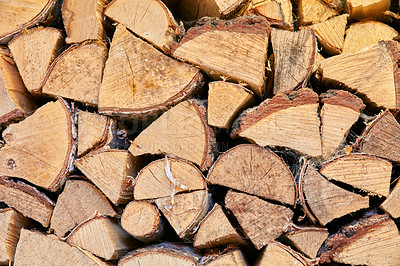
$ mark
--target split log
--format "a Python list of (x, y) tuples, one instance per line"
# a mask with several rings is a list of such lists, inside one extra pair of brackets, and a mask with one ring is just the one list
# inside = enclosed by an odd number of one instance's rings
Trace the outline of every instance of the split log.
[(323, 0), (323, 2), (327, 4), (330, 7), (340, 14), (348, 13), (348, 8), (347, 1), (345, 0)]
[(207, 113), (208, 125), (226, 129), (230, 128), (233, 121), (239, 113), (254, 103), (255, 101), (253, 92), (238, 84), (228, 82), (220, 81), (215, 81), (208, 84), (209, 88), (208, 93), (208, 104)]
[(208, 169), (212, 164), (214, 156), (213, 154), (216, 143), (214, 131), (207, 125), (206, 116), (206, 108), (202, 102), (195, 100), (187, 100), (170, 109), (157, 119), (138, 135), (129, 148), (129, 150), (135, 157), (144, 154), (172, 154), (181, 158), (192, 162), (199, 166), (202, 171)]
[(104, 260), (120, 259), (125, 253), (134, 248), (137, 248), (138, 244), (129, 234), (122, 229), (117, 220), (101, 216), (96, 216), (84, 222), (73, 230), (66, 240), (69, 244), (80, 247), (92, 253), (97, 256), (106, 259)]
[(344, 155), (334, 159), (332, 161), (328, 162), (321, 168), (320, 173), (324, 175), (329, 180), (336, 180), (345, 183), (369, 193), (387, 197), (389, 194), (391, 175), (392, 169), (392, 165), (389, 161), (367, 154), (357, 154), (353, 153), (353, 154)]
[(63, 191), (59, 196), (51, 218), (51, 227), (59, 237), (64, 237), (66, 233), (89, 218), (94, 214), (105, 215), (115, 217), (117, 216), (117, 214), (102, 192), (90, 183), (83, 180), (68, 180)]
[(314, 73), (319, 69), (320, 65), (320, 63), (325, 59), (318, 51), (317, 53), (316, 60), (314, 64), (314, 66), (312, 72)]
[(217, 255), (216, 256), (211, 258), (203, 259), (204, 263), (200, 265), (209, 266), (229, 265), (232, 266), (247, 266), (249, 265), (240, 249), (234, 249)]
[(170, 196), (180, 192), (206, 189), (206, 183), (203, 174), (192, 164), (186, 161), (180, 159), (167, 157), (164, 159), (156, 160), (149, 164), (140, 171), (135, 179), (134, 194), (134, 200), (155, 199)]
[(211, 183), (228, 187), (263, 198), (277, 201), (294, 206), (296, 196), (294, 177), (283, 160), (267, 148), (263, 148), (252, 144), (243, 144), (234, 147), (220, 156), (209, 171), (207, 180)]
[(339, 15), (336, 11), (330, 8), (327, 4), (322, 1), (318, 0), (300, 0), (298, 4), (298, 16), (300, 25), (307, 25), (316, 24), (327, 20), (332, 17)]
[(57, 56), (64, 45), (64, 39), (60, 30), (48, 27), (38, 27), (23, 31), (11, 40), (8, 45), (26, 87), (28, 91), (32, 93), (39, 92), (45, 77), (48, 68)]
[(99, 94), (99, 112), (108, 115), (135, 117), (140, 118), (150, 115), (157, 114), (163, 111), (189, 97), (204, 85), (205, 81), (199, 69), (184, 63), (175, 60), (165, 55), (146, 42), (136, 37), (131, 33), (122, 25), (118, 25), (111, 44), (111, 48), (104, 72), (104, 75)]
[(287, 94), (300, 87), (304, 87), (308, 80), (312, 72), (313, 67), (316, 60), (317, 52), (317, 40), (313, 30), (306, 28), (296, 32), (272, 28), (271, 31), (271, 40), (274, 57), (274, 74), (273, 95), (280, 94)]
[(399, 218), (400, 216), (400, 208), (399, 204), (400, 200), (400, 184), (398, 181), (385, 201), (381, 204), (380, 208), (382, 209), (392, 217), (395, 218)]
[(380, 106), (388, 108), (399, 108), (400, 104), (399, 94), (400, 78), (400, 72), (397, 65), (397, 61), (400, 55), (396, 50), (400, 49), (400, 44), (394, 41), (382, 41), (366, 49), (354, 54), (344, 54), (331, 57), (322, 61), (320, 67), (320, 71), (322, 75), (322, 82), (323, 86), (334, 88), (342, 88), (358, 92), (365, 102), (376, 106)]
[(213, 208), (205, 217), (200, 224), (197, 232), (193, 240), (193, 246), (197, 249), (205, 249), (214, 247), (219, 246), (231, 244), (240, 245), (246, 245), (246, 241), (239, 235), (235, 229), (231, 224), (220, 205), (215, 204)]
[(30, 115), (36, 108), (33, 97), (26, 89), (13, 59), (8, 49), (0, 46), (0, 125), (5, 124), (22, 119)]
[(353, 21), (356, 20), (358, 21), (368, 19), (375, 20), (382, 19), (385, 11), (389, 10), (390, 4), (390, 0), (374, 0), (370, 1), (366, 0), (347, 0), (347, 3), (350, 16), (349, 19)]
[(136, 177), (138, 170), (138, 159), (133, 156), (127, 151), (110, 149), (111, 150), (98, 150), (90, 153), (74, 162), (75, 166), (103, 192), (114, 205), (127, 204), (132, 198), (132, 186), (131, 188), (132, 180)]
[(108, 51), (104, 42), (92, 40), (71, 46), (56, 58), (49, 68), (46, 75), (42, 88), (41, 93), (55, 97), (59, 96), (68, 98), (88, 104), (98, 106), (98, 95), (103, 73), (103, 70), (107, 56)]
[(258, 106), (244, 111), (234, 123), (231, 133), (231, 137), (243, 137), (252, 141), (261, 146), (280, 146), (287, 147), (310, 156), (315, 157), (322, 155), (320, 136), (320, 120), (318, 116), (318, 110), (319, 106), (318, 99), (318, 95), (310, 89), (304, 88), (287, 95), (276, 95), (271, 99), (267, 99)]
[(266, 17), (268, 21), (275, 25), (281, 25), (285, 28), (292, 29), (293, 27), (292, 2), (288, 0), (252, 0), (248, 8), (247, 14), (251, 14), (260, 15)]
[(267, 52), (269, 29), (269, 24), (265, 18), (258, 16), (254, 17), (242, 17), (234, 20), (226, 21), (209, 18), (205, 18), (198, 21), (196, 26), (189, 29), (187, 33), (181, 41), (171, 49), (172, 55), (184, 61), (197, 65), (214, 79), (227, 78), (237, 82), (246, 84), (255, 93), (259, 96), (265, 96), (265, 66), (267, 59)]
[(52, 191), (57, 191), (65, 182), (67, 173), (72, 166), (75, 150), (75, 142), (73, 138), (74, 131), (71, 114), (68, 105), (63, 99), (59, 98), (56, 102), (50, 102), (40, 108), (33, 114), (20, 123), (10, 125), (3, 133), (3, 138), (5, 142), (5, 146), (0, 149), (0, 175), (16, 177), (24, 179), (36, 185)]
[(284, 229), (289, 223), (293, 215), (293, 211), (283, 206), (272, 204), (259, 198), (258, 197), (236, 192), (230, 190), (225, 198), (225, 206), (234, 214), (243, 230), (249, 239), (257, 249), (260, 249), (283, 233)]

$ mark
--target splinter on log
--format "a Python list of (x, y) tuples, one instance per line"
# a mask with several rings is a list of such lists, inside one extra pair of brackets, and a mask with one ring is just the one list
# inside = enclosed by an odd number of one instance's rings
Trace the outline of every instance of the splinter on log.
[(397, 181), (397, 182), (395, 186), (385, 201), (381, 204), (380, 208), (384, 210), (387, 213), (393, 218), (399, 218), (400, 216), (400, 207), (398, 203), (400, 202), (400, 182)]
[(320, 0), (300, 0), (298, 3), (298, 15), (300, 25), (305, 25), (316, 24), (325, 21), (330, 18), (339, 15), (336, 11), (330, 8), (327, 4)]
[(252, 14), (259, 15), (263, 16), (267, 18), (267, 20), (271, 22), (271, 24), (279, 26), (285, 28), (293, 29), (293, 21), (292, 8), (292, 4), (290, 0), (252, 0), (248, 7), (247, 14)]
[(235, 249), (224, 252), (221, 253), (223, 254), (210, 255), (213, 257), (209, 258), (205, 258), (203, 266), (218, 266), (222, 265), (239, 266), (247, 266), (249, 265), (246, 260), (241, 250), (236, 248)]

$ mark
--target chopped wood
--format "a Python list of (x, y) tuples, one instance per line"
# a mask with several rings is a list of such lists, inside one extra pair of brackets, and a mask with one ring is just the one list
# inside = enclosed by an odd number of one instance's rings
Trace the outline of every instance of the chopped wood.
[(400, 216), (400, 204), (399, 206), (400, 198), (400, 184), (398, 181), (385, 201), (381, 204), (380, 208), (384, 210), (387, 213), (393, 218), (399, 218)]
[(390, 0), (347, 0), (348, 10), (350, 15), (349, 19), (353, 21), (356, 20), (370, 19), (373, 20), (382, 19), (385, 11), (389, 10), (390, 4)]
[(87, 181), (81, 180), (68, 180), (63, 191), (59, 196), (51, 218), (51, 227), (59, 237), (64, 237), (66, 233), (89, 218), (96, 213), (109, 216), (116, 217), (117, 215), (113, 208), (104, 194), (98, 189)]
[(225, 205), (234, 215), (237, 219), (244, 232), (257, 249), (260, 249), (283, 233), (284, 229), (289, 223), (293, 215), (293, 211), (283, 206), (273, 204), (263, 200), (258, 197), (236, 192), (229, 190), (225, 198)]
[(219, 254), (212, 258), (203, 260), (204, 262), (205, 263), (201, 265), (208, 266), (217, 266), (221, 265), (240, 266), (245, 266), (249, 265), (246, 260), (241, 250), (236, 248), (232, 250)]
[(108, 149), (110, 150), (98, 150), (90, 153), (74, 162), (75, 166), (103, 192), (114, 205), (127, 204), (132, 198), (132, 189), (131, 185), (133, 180), (136, 176), (138, 171), (138, 159), (131, 155), (128, 151), (122, 150)]
[(321, 168), (320, 172), (329, 180), (336, 180), (345, 183), (369, 193), (387, 197), (389, 194), (391, 175), (392, 169), (392, 165), (389, 161), (367, 154), (360, 154), (352, 153), (354, 154), (349, 154), (338, 157), (328, 162)]
[(193, 164), (183, 160), (175, 158), (171, 158), (166, 157), (164, 159), (157, 160), (150, 163), (139, 172), (135, 180), (134, 193), (134, 200), (155, 199), (170, 196), (180, 192), (206, 189), (206, 183), (203, 174)]
[(163, 234), (163, 223), (159, 212), (156, 206), (152, 204), (147, 201), (131, 201), (125, 208), (121, 217), (121, 225), (123, 229), (136, 239), (140, 240), (142, 242), (146, 243), (150, 243), (158, 240)]
[(57, 191), (64, 183), (66, 179), (66, 175), (72, 165), (75, 151), (75, 142), (73, 138), (73, 127), (71, 114), (68, 105), (63, 99), (59, 98), (56, 102), (50, 102), (38, 109), (30, 116), (18, 124), (13, 124), (3, 131), (4, 147), (0, 148), (0, 175), (16, 177), (24, 179), (36, 185), (52, 191)]
[(67, 34), (66, 43), (77, 43), (92, 39), (103, 39), (106, 35), (103, 24), (105, 19), (104, 14), (104, 7), (112, 0), (91, 0), (87, 1), (73, 0), (64, 0), (62, 6), (62, 15), (64, 27)]
[(200, 224), (197, 232), (193, 240), (193, 246), (197, 249), (204, 249), (219, 246), (231, 244), (240, 245), (246, 245), (246, 241), (239, 235), (235, 229), (231, 224), (224, 212), (222, 208), (219, 204), (214, 204), (213, 209), (208, 213)]
[(99, 99), (99, 112), (108, 115), (137, 117), (138, 118), (159, 113), (189, 97), (204, 85), (205, 81), (203, 75), (200, 70), (190, 65), (175, 60), (165, 55), (146, 42), (136, 37), (131, 33), (122, 25), (118, 25), (111, 44), (111, 48), (104, 72), (103, 80), (100, 88)]
[(280, 94), (286, 94), (300, 87), (304, 87), (308, 80), (312, 72), (314, 64), (316, 60), (317, 52), (317, 40), (313, 30), (306, 28), (294, 33), (286, 30), (271, 28), (271, 40), (274, 57), (274, 74), (273, 95)]
[(320, 135), (320, 120), (318, 116), (318, 110), (319, 106), (318, 99), (318, 95), (310, 89), (304, 88), (287, 95), (276, 95), (271, 99), (267, 99), (258, 106), (244, 111), (234, 123), (231, 133), (231, 137), (243, 137), (261, 146), (280, 146), (287, 147), (310, 156), (315, 157), (322, 155)]
[(330, 7), (340, 14), (348, 13), (348, 8), (347, 1), (345, 0), (321, 0), (325, 3)]
[(144, 154), (171, 154), (194, 163), (199, 166), (202, 171), (208, 169), (212, 164), (214, 156), (213, 154), (216, 141), (213, 129), (207, 125), (206, 110), (204, 103), (196, 100), (187, 100), (170, 109), (151, 124), (136, 137), (129, 148), (129, 150), (135, 157)]
[(179, 237), (183, 239), (188, 239), (197, 229), (199, 224), (203, 219), (207, 213), (211, 204), (211, 198), (207, 190), (199, 190), (193, 192), (178, 194), (168, 197), (162, 198), (155, 200), (156, 205), (161, 211), (173, 228)]
[(230, 128), (233, 121), (241, 111), (253, 104), (255, 102), (255, 98), (253, 92), (238, 84), (228, 82), (220, 81), (215, 81), (208, 84), (209, 88), (208, 93), (208, 104), (207, 113), (208, 125), (226, 129)]
[(132, 249), (137, 247), (138, 243), (126, 232), (122, 229), (117, 220), (103, 216), (95, 216), (95, 217), (88, 219), (73, 230), (66, 240), (69, 244), (80, 247), (92, 253), (97, 256), (105, 259), (106, 260), (119, 259), (127, 252)]
[(267, 148), (263, 148), (253, 144), (243, 144), (234, 147), (220, 156), (209, 171), (207, 180), (211, 183), (228, 187), (244, 192), (264, 198), (277, 201), (294, 206), (295, 203), (296, 193), (294, 178), (284, 161), (273, 152)]
[(189, 29), (187, 33), (182, 40), (178, 44), (173, 46), (171, 52), (173, 56), (183, 60), (197, 65), (214, 79), (228, 78), (234, 81), (246, 84), (255, 93), (259, 96), (265, 96), (265, 66), (267, 59), (267, 52), (269, 29), (269, 24), (266, 19), (260, 16), (253, 17), (243, 17), (228, 21), (219, 20), (211, 18), (205, 18), (198, 21), (196, 26)]
[(313, 70), (312, 71), (313, 73), (317, 71), (319, 68), (321, 61), (325, 59), (318, 51), (317, 53), (316, 60), (314, 64)]
[(332, 17), (339, 15), (336, 11), (329, 7), (325, 2), (318, 0), (300, 0), (298, 4), (298, 16), (300, 25), (307, 25), (316, 24), (327, 20)]
[(29, 92), (34, 93), (40, 92), (41, 87), (45, 77), (48, 68), (56, 57), (57, 57), (64, 44), (64, 39), (62, 33), (59, 29), (47, 27), (38, 27), (23, 31), (11, 40), (8, 45), (26, 87)]
[(252, 0), (248, 8), (247, 14), (254, 14), (263, 16), (267, 18), (267, 20), (271, 22), (271, 24), (278, 25), (282, 24), (283, 27), (291, 29), (293, 26), (292, 3), (288, 0)]

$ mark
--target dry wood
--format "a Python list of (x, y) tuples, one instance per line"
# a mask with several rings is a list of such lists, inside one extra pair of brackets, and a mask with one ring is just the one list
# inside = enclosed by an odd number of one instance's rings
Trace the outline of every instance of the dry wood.
[(180, 238), (187, 239), (196, 231), (199, 224), (203, 219), (207, 213), (211, 204), (211, 195), (205, 190), (199, 190), (197, 191), (174, 195), (171, 197), (167, 197), (158, 199), (154, 201)]
[(101, 86), (99, 96), (99, 112), (108, 115), (140, 117), (159, 113), (189, 97), (204, 85), (204, 78), (199, 69), (184, 63), (175, 60), (165, 55), (146, 42), (136, 37), (131, 33), (122, 25), (118, 25), (111, 44), (111, 48), (104, 72), (104, 77)]
[(203, 249), (210, 248), (218, 246), (230, 244), (241, 245), (246, 245), (246, 241), (239, 235), (226, 216), (221, 206), (216, 203), (213, 208), (200, 223), (199, 228), (193, 240), (193, 246), (197, 249)]
[(74, 163), (77, 168), (84, 173), (86, 177), (92, 181), (108, 198), (113, 203), (116, 205), (128, 203), (132, 198), (132, 189), (131, 185), (132, 181), (136, 176), (138, 171), (138, 159), (131, 155), (128, 151), (110, 149), (108, 150), (99, 150), (92, 152), (81, 158), (76, 160)]
[(296, 32), (272, 28), (271, 31), (271, 40), (274, 57), (274, 75), (273, 94), (286, 94), (300, 87), (304, 87), (308, 80), (312, 72), (314, 64), (316, 60), (317, 52), (317, 40), (313, 30), (306, 28)]
[(229, 265), (232, 266), (245, 266), (249, 265), (240, 249), (235, 249), (219, 254), (212, 258), (208, 259), (203, 259), (204, 263), (200, 265), (209, 266)]
[(142, 242), (146, 243), (150, 243), (158, 240), (163, 234), (163, 221), (159, 212), (156, 206), (146, 201), (131, 201), (125, 208), (121, 217), (121, 225), (123, 229), (136, 239), (140, 240)]
[(340, 14), (348, 13), (348, 8), (347, 1), (345, 0), (321, 0), (324, 2), (330, 7), (336, 11)]
[(122, 229), (117, 220), (101, 216), (96, 216), (82, 223), (72, 231), (65, 241), (72, 245), (77, 246), (90, 252), (97, 256), (105, 259), (106, 260), (119, 259), (128, 251), (138, 246), (138, 243), (126, 232)]
[(208, 125), (226, 129), (230, 128), (233, 121), (240, 112), (254, 103), (254, 96), (253, 92), (238, 84), (228, 82), (220, 81), (215, 81), (208, 84), (209, 88), (208, 93), (208, 104), (207, 113)]
[(323, 77), (322, 80), (323, 85), (332, 88), (343, 88), (356, 91), (361, 95), (365, 102), (371, 103), (371, 104), (388, 108), (398, 108), (400, 104), (400, 100), (398, 95), (400, 90), (400, 72), (398, 68), (397, 61), (400, 57), (399, 48), (400, 50), (400, 44), (394, 41), (382, 41), (366, 49), (354, 54), (344, 54), (331, 57), (322, 61), (320, 67), (320, 71)]
[(56, 102), (50, 102), (40, 108), (33, 114), (20, 123), (10, 125), (7, 129), (3, 131), (3, 138), (5, 141), (5, 146), (0, 149), (0, 175), (16, 177), (22, 178), (36, 185), (52, 191), (56, 191), (62, 186), (66, 179), (66, 175), (72, 164), (75, 151), (75, 143), (73, 139), (73, 129), (70, 110), (67, 104), (63, 99), (59, 98)]
[(254, 14), (263, 16), (267, 18), (267, 20), (276, 25), (277, 24), (289, 29), (293, 28), (293, 24), (292, 5), (291, 1), (287, 0), (252, 0), (249, 5), (247, 13), (250, 14)]
[(234, 20), (226, 21), (209, 18), (205, 18), (198, 21), (196, 26), (189, 29), (187, 33), (179, 44), (173, 46), (171, 53), (176, 57), (180, 59), (197, 65), (214, 79), (220, 79), (222, 76), (235, 81), (244, 83), (259, 96), (265, 95), (265, 66), (267, 59), (267, 49), (268, 43), (269, 25), (266, 19), (260, 16), (254, 17), (242, 17)]
[(243, 230), (247, 236), (257, 249), (260, 249), (283, 233), (284, 228), (288, 225), (294, 213), (288, 208), (278, 205), (272, 204), (257, 197), (242, 193), (234, 192), (231, 189), (225, 197), (225, 206), (234, 214)]
[(382, 19), (383, 15), (385, 11), (389, 10), (390, 4), (390, 0), (347, 0), (348, 10), (350, 15), (349, 19), (353, 21), (355, 20), (370, 19), (375, 20)]
[(64, 44), (64, 39), (60, 30), (48, 27), (38, 27), (23, 31), (11, 40), (8, 45), (27, 89), (32, 93), (39, 92), (46, 74), (48, 68), (53, 61), (58, 55)]
[(134, 194), (134, 200), (153, 199), (167, 197), (180, 192), (206, 189), (206, 183), (203, 174), (192, 164), (186, 161), (180, 159), (167, 157), (164, 159), (156, 160), (149, 164), (140, 171), (135, 179)]
[(400, 184), (398, 181), (395, 186), (387, 198), (382, 204), (380, 207), (392, 217), (395, 218), (399, 218), (400, 216), (400, 208), (399, 204), (400, 200)]
[(319, 253), (322, 263), (328, 262), (332, 260), (339, 263), (363, 265), (399, 265), (400, 261), (400, 254), (398, 250), (400, 247), (400, 238), (397, 226), (388, 215), (371, 215), (370, 217), (364, 218), (345, 226), (338, 232), (328, 237)]
[(310, 89), (305, 88), (287, 95), (276, 95), (271, 99), (267, 99), (258, 106), (244, 111), (234, 123), (232, 128), (231, 137), (243, 137), (252, 141), (261, 146), (281, 146), (290, 148), (302, 153), (315, 157), (322, 155), (320, 136), (320, 120), (318, 116), (318, 110), (319, 106), (318, 99), (318, 95)]
[(63, 191), (59, 196), (51, 218), (51, 227), (59, 237), (65, 236), (67, 232), (71, 230), (76, 226), (85, 221), (95, 213), (102, 215), (113, 216), (114, 218), (117, 214), (103, 193), (94, 186), (88, 182), (83, 180), (68, 180)]
[(367, 154), (357, 154), (353, 153), (353, 154), (344, 155), (334, 159), (323, 166), (320, 171), (328, 180), (336, 180), (345, 183), (369, 193), (387, 197), (389, 194), (392, 165), (389, 161)]
[(24, 85), (21, 77), (9, 51), (7, 48), (0, 46), (0, 125), (24, 118), (31, 114), (36, 108), (33, 97), (27, 90)]
[(135, 157), (144, 154), (172, 154), (192, 162), (199, 166), (202, 171), (208, 169), (212, 164), (214, 155), (213, 154), (216, 141), (214, 131), (207, 125), (206, 116), (206, 108), (202, 102), (195, 100), (187, 100), (170, 109), (139, 134), (135, 140), (131, 144), (129, 150)]
[(318, 0), (300, 0), (298, 4), (298, 11), (297, 16), (299, 20), (300, 25), (305, 25), (316, 24), (325, 21), (330, 18), (339, 15), (336, 11), (330, 8), (325, 2)]
[(295, 202), (295, 188), (294, 177), (283, 160), (267, 148), (263, 148), (253, 144), (243, 144), (234, 147), (220, 156), (209, 171), (207, 179), (210, 183), (225, 186), (244, 192), (264, 198), (281, 202), (293, 206)]

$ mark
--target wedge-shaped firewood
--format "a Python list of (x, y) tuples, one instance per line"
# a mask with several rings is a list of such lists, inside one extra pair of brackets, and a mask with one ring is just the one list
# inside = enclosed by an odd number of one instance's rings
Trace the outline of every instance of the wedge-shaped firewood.
[(142, 242), (146, 243), (150, 243), (158, 240), (163, 234), (163, 221), (159, 212), (156, 206), (146, 201), (135, 201), (130, 202), (125, 208), (121, 217), (121, 225), (123, 229), (136, 239), (140, 240)]
[(365, 102), (371, 102), (371, 104), (388, 108), (400, 108), (400, 100), (398, 95), (400, 90), (400, 72), (396, 63), (400, 56), (399, 50), (400, 44), (394, 41), (382, 41), (366, 49), (354, 54), (344, 54), (331, 57), (322, 61), (320, 65), (320, 71), (322, 74), (322, 82), (324, 86), (335, 88), (343, 88), (356, 91), (361, 95)]
[(225, 205), (234, 215), (237, 219), (244, 232), (257, 249), (260, 249), (283, 233), (284, 227), (288, 225), (293, 215), (293, 211), (283, 206), (273, 204), (263, 200), (258, 197), (236, 192), (229, 190), (225, 198)]
[(113, 216), (117, 216), (117, 214), (103, 193), (94, 186), (88, 182), (83, 180), (68, 180), (63, 191), (59, 196), (51, 218), (51, 227), (59, 237), (63, 237), (69, 231), (92, 216), (95, 212), (101, 215)]
[(98, 97), (100, 85), (102, 80), (103, 70), (107, 56), (108, 51), (105, 43), (101, 41), (88, 41), (71, 46), (56, 58), (48, 70), (42, 88), (41, 93), (42, 93), (52, 96), (60, 96), (82, 102), (88, 104), (98, 106)]
[(108, 115), (141, 117), (164, 111), (169, 107), (175, 105), (190, 96), (203, 86), (204, 82), (204, 78), (199, 69), (184, 63), (175, 60), (165, 55), (146, 42), (136, 37), (131, 33), (122, 25), (118, 25), (112, 41), (110, 54), (105, 67), (103, 80), (101, 85), (99, 97), (99, 112)]
[(174, 46), (171, 51), (174, 56), (180, 59), (197, 65), (213, 78), (218, 79), (222, 76), (226, 77), (235, 81), (244, 83), (250, 88), (259, 96), (265, 95), (265, 66), (267, 58), (267, 49), (268, 43), (269, 25), (266, 19), (260, 16), (256, 17), (243, 17), (230, 21), (226, 21), (207, 18), (198, 21), (197, 26), (190, 28), (179, 44)]
[(138, 246), (138, 243), (126, 232), (122, 229), (117, 220), (103, 216), (95, 216), (81, 224), (71, 232), (71, 234), (66, 238), (67, 243), (77, 246), (86, 250), (101, 258), (108, 260), (121, 258), (126, 252)]
[(271, 41), (274, 54), (274, 75), (273, 94), (285, 94), (305, 85), (308, 81), (313, 69), (317, 54), (317, 40), (313, 30), (306, 28), (297, 32), (293, 32), (286, 30), (272, 28), (271, 31)]
[(53, 61), (58, 55), (64, 44), (64, 39), (60, 30), (48, 27), (39, 27), (23, 31), (12, 39), (8, 45), (27, 89), (30, 93), (39, 92), (46, 74), (48, 68)]
[(332, 260), (339, 263), (363, 265), (400, 265), (400, 254), (398, 250), (400, 247), (400, 237), (397, 226), (391, 218), (387, 215), (372, 215), (369, 217), (363, 218), (343, 227), (340, 231), (328, 237), (319, 253), (321, 263), (325, 263)]
[(16, 66), (8, 49), (0, 46), (0, 125), (24, 118), (31, 114), (36, 108), (33, 97), (26, 89)]
[(292, 5), (291, 1), (287, 0), (253, 0), (249, 3), (247, 14), (253, 14), (260, 15), (266, 17), (272, 24), (276, 24), (280, 25), (282, 22), (282, 26), (286, 28), (293, 28), (293, 24)]
[(197, 167), (190, 163), (181, 159), (169, 158), (167, 158), (154, 161), (142, 169), (136, 177), (134, 189), (134, 200), (153, 199), (167, 197), (179, 192), (205, 189), (206, 185), (204, 177)]
[(278, 265), (304, 265), (302, 266), (317, 265), (315, 264), (311, 264), (311, 262), (305, 258), (299, 253), (293, 250), (289, 247), (278, 242), (272, 240), (266, 247), (261, 254), (257, 261), (255, 265), (257, 266)]
[(398, 181), (395, 186), (387, 198), (382, 204), (380, 207), (392, 217), (395, 218), (399, 218), (400, 216), (400, 203), (399, 205), (400, 199), (400, 184)]
[(228, 187), (264, 198), (282, 202), (293, 206), (295, 202), (295, 188), (294, 177), (283, 160), (267, 148), (263, 148), (253, 144), (243, 144), (234, 147), (220, 156), (209, 171), (207, 179), (211, 183)]
[(243, 137), (252, 141), (261, 146), (281, 146), (290, 148), (302, 153), (315, 157), (322, 155), (320, 135), (320, 120), (318, 116), (318, 110), (319, 106), (318, 99), (318, 95), (310, 89), (306, 88), (287, 95), (277, 95), (271, 99), (267, 99), (258, 106), (244, 111), (234, 123), (232, 128), (231, 137)]
[(323, 166), (320, 171), (328, 180), (336, 180), (345, 183), (369, 193), (387, 197), (389, 194), (392, 165), (389, 161), (367, 154), (357, 154), (353, 153), (353, 154), (344, 155), (334, 159)]
[(355, 20), (370, 19), (374, 20), (378, 19), (382, 19), (383, 15), (385, 11), (389, 10), (390, 4), (390, 0), (370, 0), (372, 1), (366, 0), (348, 0), (347, 3), (350, 16), (349, 19), (353, 21)]
[(132, 180), (136, 177), (138, 170), (138, 160), (128, 152), (129, 151), (109, 149), (110, 150), (98, 150), (88, 154), (85, 156), (75, 161), (74, 165), (105, 194), (111, 202), (117, 205), (128, 203), (132, 198), (132, 190), (130, 186)]
[(220, 81), (215, 81), (208, 84), (209, 88), (208, 93), (208, 102), (207, 117), (209, 125), (221, 128), (230, 128), (231, 124), (238, 114), (253, 103), (254, 103), (254, 96), (253, 92), (238, 84), (228, 82)]
[(206, 190), (200, 190), (192, 192), (179, 194), (177, 194), (170, 197), (161, 198), (154, 201), (180, 238), (187, 239), (193, 234), (199, 224), (203, 219), (209, 209), (211, 202), (210, 196)]
[(206, 216), (200, 224), (197, 232), (193, 240), (193, 245), (196, 249), (200, 249), (211, 248), (217, 246), (225, 245), (230, 244), (241, 245), (245, 245), (246, 241), (238, 234), (226, 216), (221, 206), (216, 203), (213, 208)]
[(3, 138), (5, 141), (5, 146), (0, 149), (0, 175), (16, 177), (22, 178), (36, 185), (55, 192), (65, 181), (67, 172), (72, 165), (75, 149), (75, 143), (73, 139), (73, 130), (71, 114), (68, 105), (64, 100), (60, 98), (55, 102), (48, 103), (40, 108), (33, 114), (20, 123), (10, 125), (7, 129), (3, 131)]
[(325, 21), (330, 18), (339, 15), (336, 11), (330, 8), (327, 4), (322, 1), (318, 0), (300, 0), (298, 6), (298, 15), (299, 21), (301, 25), (305, 25), (316, 24)]
[(187, 100), (170, 109), (139, 134), (135, 140), (131, 144), (129, 150), (135, 157), (144, 154), (171, 154), (190, 161), (198, 165), (202, 171), (208, 169), (212, 164), (214, 155), (213, 154), (216, 141), (214, 131), (207, 125), (206, 116), (206, 108), (202, 102), (195, 100)]
[(241, 250), (236, 248), (235, 249), (213, 256), (204, 260), (204, 266), (217, 266), (221, 265), (240, 266), (245, 266), (249, 265), (246, 260)]
[(52, 213), (54, 208), (54, 203), (46, 195), (42, 193), (34, 187), (31, 186), (20, 181), (14, 181), (6, 177), (0, 177), (0, 201), (4, 202), (9, 206), (14, 208), (25, 216), (33, 219), (40, 223), (45, 227), (49, 226)]
[(361, 99), (346, 91), (329, 90), (328, 92), (321, 95), (321, 101), (323, 104), (321, 111), (321, 132), (322, 150), (323, 158), (326, 159), (333, 155), (344, 142), (349, 131), (353, 124), (358, 120), (360, 113), (365, 107)]

